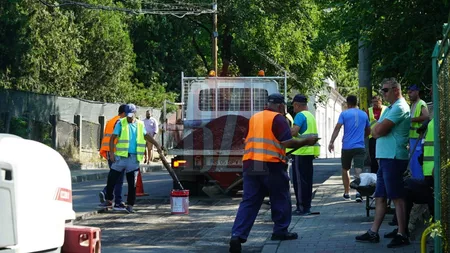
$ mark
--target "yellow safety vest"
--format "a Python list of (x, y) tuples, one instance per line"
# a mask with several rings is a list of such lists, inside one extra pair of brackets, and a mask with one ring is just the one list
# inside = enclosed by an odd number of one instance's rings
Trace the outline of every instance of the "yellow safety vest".
[[(119, 139), (116, 145), (116, 150), (115, 154), (118, 156), (124, 157), (128, 157), (129, 141), (129, 124), (126, 117), (120, 120), (121, 126), (121, 133), (119, 137)], [(141, 120), (136, 120), (137, 126), (137, 137), (136, 135), (137, 145), (136, 149), (137, 153), (137, 159), (138, 161), (142, 161), (144, 156), (145, 151), (146, 143), (144, 136), (144, 124)]]
[[(373, 107), (370, 107), (368, 110), (369, 114), (369, 118), (370, 126), (371, 130), (375, 125), (376, 122), (377, 124), (377, 119), (376, 121), (373, 111)], [(384, 112), (387, 107), (383, 105), (382, 104), (381, 109), (380, 118), (381, 116)], [(369, 138), (373, 137), (372, 136), (370, 133)]]
[(427, 127), (427, 132), (425, 137), (424, 150), (423, 168), (423, 172), (424, 176), (432, 176), (432, 174), (434, 166), (434, 119), (432, 119), (429, 123)]
[[(411, 107), (411, 118), (415, 118), (420, 116), (422, 106), (428, 107), (427, 106), (427, 105), (424, 101), (420, 99), (416, 104)], [(419, 136), (419, 134), (415, 131), (421, 126), (421, 122), (411, 122), (409, 137), (412, 138), (418, 138)]]
[[(302, 139), (300, 138), (314, 137), (318, 137), (318, 134), (316, 121), (314, 116), (308, 111), (303, 111), (299, 113), (301, 113), (306, 117), (307, 125), (307, 130), (302, 134), (298, 137), (293, 137)], [(317, 142), (314, 146), (305, 146), (297, 150), (292, 153), (294, 155), (313, 155), (317, 158), (320, 154), (320, 146)]]

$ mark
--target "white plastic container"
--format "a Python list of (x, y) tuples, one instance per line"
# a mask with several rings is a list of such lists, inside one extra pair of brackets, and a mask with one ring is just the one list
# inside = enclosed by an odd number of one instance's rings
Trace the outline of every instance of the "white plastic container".
[(51, 148), (38, 142), (24, 139), (13, 135), (5, 134), (0, 134), (0, 248), (6, 248), (4, 252), (34, 252), (54, 249), (57, 253), (64, 242), (65, 222), (75, 219), (75, 213), (72, 206), (72, 194), (71, 175), (67, 164), (60, 154)]

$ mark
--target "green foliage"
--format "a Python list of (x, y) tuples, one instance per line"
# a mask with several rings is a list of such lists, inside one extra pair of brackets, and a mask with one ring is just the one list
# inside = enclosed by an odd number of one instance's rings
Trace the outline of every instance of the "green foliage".
[(26, 120), (24, 119), (12, 117), (10, 121), (10, 133), (21, 137), (24, 138), (28, 138), (28, 124)]
[[(165, 99), (179, 100), (181, 71), (187, 76), (205, 76), (212, 67), (211, 45), (212, 25), (212, 15), (188, 16), (181, 18), (171, 16), (149, 15), (134, 16), (119, 12), (94, 10), (72, 6), (53, 8), (32, 0), (9, 0), (0, 2), (0, 88), (9, 88), (110, 102), (134, 102), (140, 105), (160, 107)], [(372, 81), (377, 84), (385, 76), (395, 76), (405, 83), (431, 83), (429, 58), (435, 41), (441, 37), (441, 26), (447, 19), (446, 3), (439, 1), (403, 1), (295, 0), (270, 1), (256, 0), (219, 0), (218, 5), (218, 74), (225, 76), (255, 76), (259, 69), (264, 69), (267, 76), (282, 75), (286, 69), (289, 76), (289, 87), (304, 93), (316, 94), (325, 88), (324, 80), (329, 77), (336, 82), (338, 91), (345, 96), (357, 92), (358, 41), (362, 40), (372, 48)], [(137, 1), (85, 0), (87, 3), (130, 8), (154, 8), (153, 3)], [(191, 0), (192, 3), (205, 4), (203, 0)]]
[(395, 77), (404, 84), (424, 84), (422, 88), (431, 86), (431, 70), (430, 57), (436, 41), (441, 38), (442, 24), (448, 20), (448, 3), (444, 1), (437, 1), (417, 0), (413, 1), (389, 0), (371, 1), (367, 0), (359, 1), (340, 0), (336, 1), (324, 0), (319, 0), (320, 4), (328, 13), (326, 21), (330, 30), (330, 41), (346, 42), (350, 43), (349, 57), (352, 67), (356, 67), (358, 62), (358, 40), (360, 39), (372, 48), (372, 79), (374, 84), (378, 84), (384, 77)]

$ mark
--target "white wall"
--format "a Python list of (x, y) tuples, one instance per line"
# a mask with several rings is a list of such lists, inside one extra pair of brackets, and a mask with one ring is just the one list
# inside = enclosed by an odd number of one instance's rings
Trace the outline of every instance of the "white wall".
[(341, 154), (342, 144), (343, 129), (342, 128), (339, 134), (334, 143), (335, 149), (331, 154), (328, 150), (328, 145), (329, 143), (336, 124), (338, 120), (339, 116), (343, 109), (343, 104), (345, 100), (342, 96), (333, 89), (330, 90), (332, 91), (327, 94), (328, 99), (326, 102), (319, 104), (315, 104), (316, 99), (317, 100), (316, 96), (310, 96), (308, 106), (311, 113), (315, 115), (317, 124), (318, 132), (320, 138), (319, 143), (321, 146), (320, 154), (319, 158), (340, 158)]

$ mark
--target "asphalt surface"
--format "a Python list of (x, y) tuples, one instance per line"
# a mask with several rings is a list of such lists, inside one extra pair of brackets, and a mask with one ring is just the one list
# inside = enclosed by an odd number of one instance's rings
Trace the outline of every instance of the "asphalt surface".
[[(98, 227), (102, 229), (101, 241), (102, 245), (102, 252), (228, 252), (228, 243), (235, 215), (241, 198), (239, 196), (214, 199), (206, 197), (190, 197), (189, 215), (172, 215), (170, 211), (170, 194), (172, 187), (172, 180), (166, 171), (143, 173), (144, 190), (149, 196), (139, 197), (135, 206), (136, 214), (130, 214), (110, 211), (90, 216), (75, 222), (75, 225), (80, 225)], [(78, 213), (87, 212), (98, 209), (98, 192), (105, 186), (106, 180), (93, 181), (73, 184), (73, 195), (74, 210)], [(263, 204), (257, 219), (250, 235), (251, 239), (245, 245), (245, 252), (261, 252), (265, 242), (272, 232), (272, 222), (270, 216), (270, 206)], [(315, 161), (314, 178), (315, 189), (337, 171), (340, 166), (339, 159), (319, 159)], [(128, 190), (125, 182), (124, 187), (124, 194)]]

